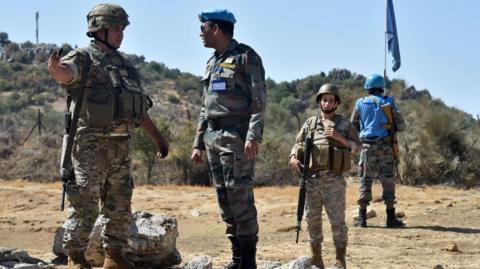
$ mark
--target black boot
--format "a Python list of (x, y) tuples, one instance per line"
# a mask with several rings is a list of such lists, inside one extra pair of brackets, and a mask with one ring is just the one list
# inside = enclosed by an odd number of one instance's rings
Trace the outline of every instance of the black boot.
[(232, 246), (231, 248), (232, 250), (232, 261), (224, 268), (227, 269), (239, 269), (242, 257), (241, 253), (242, 251), (241, 246), (237, 239), (233, 236), (229, 236), (231, 237), (228, 237), (231, 242)]
[(357, 222), (355, 226), (364, 228), (367, 227), (367, 209), (365, 208), (366, 209), (359, 208), (359, 213)]
[(242, 243), (241, 246), (241, 254), (242, 254), (241, 258), (241, 262), (239, 268), (240, 269), (256, 269), (256, 242), (249, 242), (247, 243)]
[(389, 228), (401, 228), (405, 226), (405, 224), (400, 219), (396, 218), (395, 213), (395, 208), (392, 208), (388, 209), (387, 207), (386, 211), (387, 215), (386, 227)]

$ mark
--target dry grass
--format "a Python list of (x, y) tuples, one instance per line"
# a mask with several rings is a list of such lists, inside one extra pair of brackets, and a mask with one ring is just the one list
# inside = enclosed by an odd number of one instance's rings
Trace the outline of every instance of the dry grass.
[[(397, 210), (405, 212), (408, 229), (394, 230), (384, 228), (385, 220), (384, 206), (380, 199), (381, 195), (381, 186), (375, 182), (373, 192), (375, 201), (369, 207), (377, 212), (377, 217), (369, 220), (369, 229), (362, 229), (351, 226), (352, 219), (356, 214), (357, 207), (356, 203), (358, 188), (357, 180), (349, 179), (348, 183), (347, 196), (347, 223), (349, 227), (349, 244), (347, 260), (350, 268), (431, 268), (438, 263), (448, 268), (477, 268), (480, 263), (480, 193), (476, 190), (462, 190), (446, 187), (398, 187), (398, 199)], [(177, 246), (186, 262), (196, 255), (208, 255), (212, 257), (216, 266), (225, 264), (230, 256), (228, 240), (224, 237), (224, 225), (220, 218), (214, 189), (206, 187), (180, 186), (147, 186), (137, 186), (134, 192), (133, 204), (134, 210), (143, 210), (156, 214), (163, 213), (177, 217), (180, 235), (177, 239)], [(25, 249), (31, 254), (42, 258), (49, 258), (55, 229), (62, 224), (68, 213), (58, 211), (61, 187), (60, 182), (44, 184), (18, 180), (0, 182), (0, 196), (4, 200), (0, 205), (0, 238), (1, 246)], [(255, 189), (260, 229), (260, 239), (258, 247), (258, 262), (261, 266), (267, 261), (289, 262), (299, 256), (309, 255), (308, 238), (304, 221), (299, 244), (295, 244), (295, 233), (291, 228), (296, 222), (296, 207), (298, 187), (263, 187)], [(334, 255), (331, 233), (328, 221), (324, 216), (325, 246), (324, 250), (325, 260), (328, 265), (332, 264)], [(461, 252), (452, 252), (447, 250), (454, 241)]]

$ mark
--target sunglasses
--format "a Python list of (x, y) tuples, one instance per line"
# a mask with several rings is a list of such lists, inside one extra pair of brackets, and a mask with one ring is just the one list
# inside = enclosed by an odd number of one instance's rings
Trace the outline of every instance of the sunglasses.
[[(206, 28), (203, 23), (200, 27), (201, 32), (204, 33), (208, 30)], [(213, 25), (217, 25), (215, 24), (210, 24), (210, 28), (209, 26), (210, 30), (213, 26)]]

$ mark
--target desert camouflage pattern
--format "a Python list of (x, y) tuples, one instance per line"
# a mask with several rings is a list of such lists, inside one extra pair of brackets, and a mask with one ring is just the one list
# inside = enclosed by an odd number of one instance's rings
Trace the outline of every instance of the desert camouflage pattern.
[(346, 199), (346, 182), (344, 178), (341, 174), (336, 174), (324, 171), (316, 173), (306, 181), (306, 215), (309, 235), (311, 245), (316, 246), (320, 246), (324, 238), (322, 230), (322, 209), (325, 208), (331, 227), (334, 245), (341, 248), (346, 247), (348, 240), (348, 229), (345, 221)]
[(387, 207), (393, 207), (395, 200), (394, 161), (391, 145), (387, 142), (381, 139), (373, 143), (363, 143), (362, 150), (360, 154), (359, 167), (358, 166), (360, 181), (360, 193), (358, 203), (361, 208), (366, 208), (372, 199), (372, 181), (378, 176), (383, 188), (382, 198)]
[[(222, 218), (227, 225), (226, 234), (230, 237), (234, 237), (241, 242), (252, 243), (257, 241), (258, 230), (257, 213), (254, 201), (253, 182), (255, 161), (246, 159), (244, 155), (244, 148), (246, 140), (261, 141), (263, 136), (264, 116), (266, 97), (265, 74), (261, 59), (252, 48), (233, 40), (225, 53), (221, 55), (213, 55), (207, 64), (205, 75), (202, 80), (204, 86), (203, 101), (196, 135), (193, 147), (202, 150), (206, 150), (212, 184), (217, 188), (217, 196)], [(214, 126), (211, 122), (224, 119), (234, 119), (233, 124), (222, 124), (223, 126)], [(220, 81), (224, 83), (220, 90), (216, 89), (215, 83)]]
[(85, 251), (89, 235), (99, 214), (104, 216), (103, 228), (101, 234), (103, 241), (104, 247), (117, 248), (126, 246), (127, 232), (131, 217), (131, 204), (133, 181), (130, 171), (131, 164), (130, 153), (130, 141), (128, 137), (102, 138), (93, 134), (86, 134), (77, 136), (72, 154), (72, 161), (75, 168), (75, 182), (67, 183), (67, 198), (69, 202), (68, 217), (64, 225), (65, 230), (64, 239), (64, 247), (70, 251)]
[[(360, 144), (357, 132), (348, 119), (337, 113), (332, 120), (322, 121), (320, 116), (313, 116), (308, 118), (297, 135), (295, 141), (295, 143), (290, 153), (290, 156), (295, 156), (299, 159), (298, 157), (304, 158), (301, 156), (297, 156), (300, 148), (305, 148), (305, 142), (307, 135), (309, 135), (313, 125), (314, 130), (314, 140), (329, 140), (323, 133), (324, 129), (327, 125), (334, 126), (335, 130), (347, 139), (352, 147)], [(335, 141), (330, 141), (326, 143), (332, 143), (337, 146), (339, 142)]]
[[(103, 53), (93, 42), (89, 47), (73, 50), (62, 58), (61, 62), (72, 69), (74, 77), (68, 85), (62, 85), (72, 95), (73, 101), (70, 109), (73, 111), (79, 88), (81, 77), (87, 75), (86, 89), (78, 124), (78, 129), (75, 139), (72, 154), (72, 161), (75, 171), (75, 182), (69, 182), (67, 186), (67, 199), (69, 203), (69, 213), (65, 224), (64, 245), (65, 249), (82, 251), (86, 249), (88, 237), (99, 214), (104, 214), (102, 235), (104, 247), (117, 248), (126, 246), (127, 232), (131, 217), (131, 203), (133, 188), (133, 180), (131, 172), (131, 142), (134, 126), (133, 122), (122, 120), (114, 121), (106, 127), (93, 127), (88, 124), (88, 117), (97, 117), (103, 115), (87, 115), (88, 97), (94, 92), (100, 92), (108, 87), (113, 87), (113, 83), (109, 75), (106, 71), (107, 67), (112, 68), (118, 68), (124, 79), (140, 87), (139, 79), (135, 69), (119, 52)], [(84, 74), (84, 67), (87, 61), (87, 57), (91, 58), (92, 63), (88, 74)]]
[[(323, 241), (322, 220), (322, 214), (323, 208), (325, 208), (331, 227), (335, 247), (346, 247), (348, 240), (348, 229), (345, 222), (346, 198), (346, 182), (342, 174), (328, 171), (309, 171), (309, 177), (306, 182), (306, 216), (311, 246), (320, 246)], [(347, 139), (351, 145), (359, 145), (358, 134), (351, 124), (350, 121), (341, 115), (336, 114), (331, 120), (322, 121), (320, 115), (310, 117), (304, 124), (297, 136), (293, 147), (291, 151), (291, 155), (298, 157), (299, 148), (304, 147), (307, 135), (314, 130), (314, 140), (327, 140), (329, 144), (337, 144), (337, 141), (330, 141), (324, 134), (324, 128), (327, 126), (334, 126), (335, 130)]]

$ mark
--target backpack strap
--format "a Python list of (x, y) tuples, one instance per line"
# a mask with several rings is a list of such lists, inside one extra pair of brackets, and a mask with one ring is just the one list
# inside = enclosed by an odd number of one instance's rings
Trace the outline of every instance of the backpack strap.
[(308, 127), (308, 131), (309, 133), (313, 132), (317, 129), (319, 117), (320, 116), (316, 116), (314, 120), (311, 121), (309, 126)]

